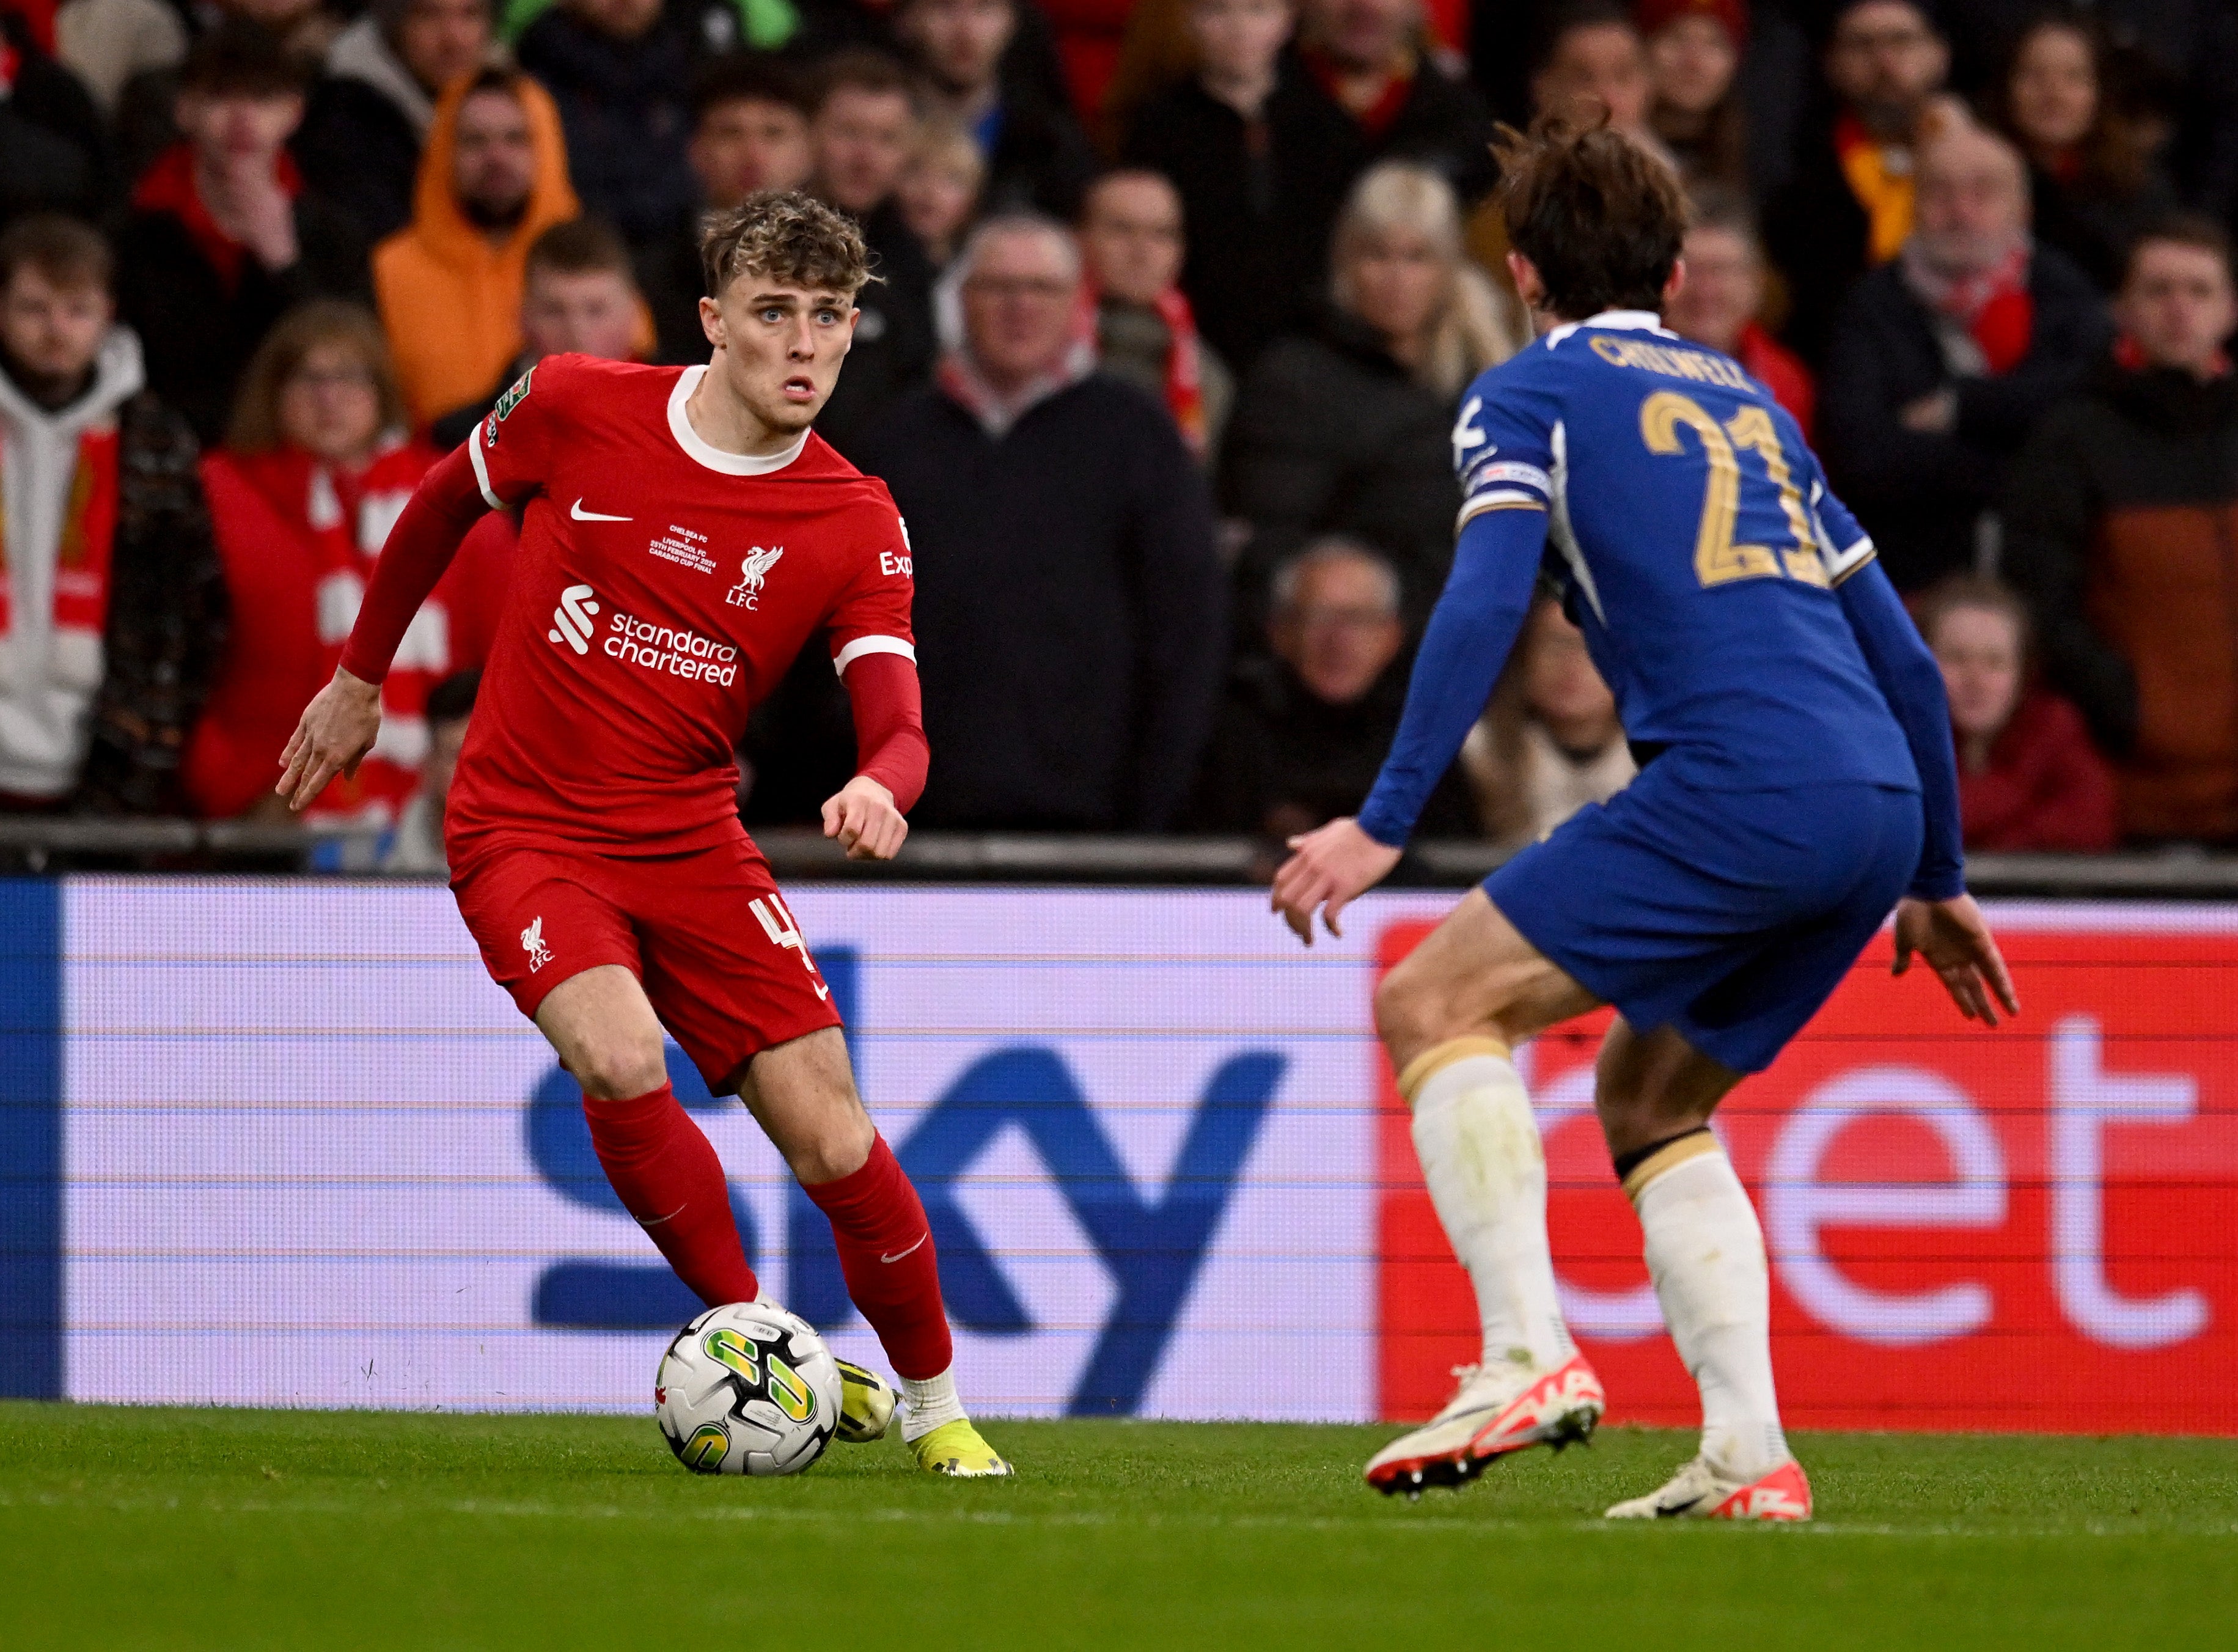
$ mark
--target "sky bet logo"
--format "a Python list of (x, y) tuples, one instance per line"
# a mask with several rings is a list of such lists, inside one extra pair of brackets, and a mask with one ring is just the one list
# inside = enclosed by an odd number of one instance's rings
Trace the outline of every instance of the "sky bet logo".
[[(926, 1206), (950, 1314), (959, 1327), (984, 1334), (1025, 1337), (1041, 1331), (1011, 1284), (1000, 1234), (980, 1232), (960, 1199), (970, 1169), (1007, 1128), (1021, 1130), (1051, 1172), (1051, 1188), (1070, 1210), (1116, 1288), (1116, 1300), (1067, 1403), (1072, 1415), (1129, 1415), (1139, 1410), (1271, 1106), (1288, 1063), (1275, 1049), (1244, 1049), (1222, 1060), (1207, 1080), (1164, 1187), (1141, 1189), (1124, 1166), (1068, 1061), (1047, 1044), (1023, 1041), (996, 1045), (956, 1076), (896, 1152)], [(533, 1316), (540, 1325), (594, 1330), (670, 1329), (699, 1311), (700, 1304), (664, 1264), (572, 1258), (550, 1264), (534, 1289)], [(530, 1096), (525, 1127), (531, 1157), (547, 1185), (569, 1201), (628, 1219), (601, 1171), (583, 1119), (580, 1087), (555, 1066)], [(821, 1328), (842, 1326), (854, 1316), (825, 1217), (795, 1185), (785, 1207), (785, 1306)], [(819, 954), (834, 1005), (851, 1025), (858, 1022), (862, 958), (853, 947), (829, 946)], [(679, 1101), (695, 1112), (723, 1111), (738, 1104), (711, 1095), (680, 1049), (670, 1045), (666, 1062)], [(765, 1252), (750, 1210), (734, 1190), (732, 1206), (750, 1263)]]

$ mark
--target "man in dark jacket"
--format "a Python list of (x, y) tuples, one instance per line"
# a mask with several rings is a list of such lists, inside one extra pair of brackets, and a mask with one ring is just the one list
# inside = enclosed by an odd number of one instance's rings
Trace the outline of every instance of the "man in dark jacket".
[(885, 479), (909, 527), (914, 553), (915, 609), (927, 734), (938, 755), (915, 819), (924, 826), (993, 830), (1156, 831), (1169, 827), (1185, 804), (1214, 713), (1224, 656), (1225, 620), (1211, 501), (1196, 467), (1164, 410), (1138, 390), (1099, 374), (1072, 334), (1082, 278), (1076, 247), (1058, 224), (1010, 216), (983, 223), (958, 257), (963, 336), (944, 356), (938, 382), (897, 403), (861, 444), (863, 468)]
[(2238, 842), (2238, 381), (2225, 348), (2238, 322), (2228, 236), (2209, 221), (2173, 220), (2148, 234), (2135, 249), (2116, 306), (2122, 337), (2083, 388), (2054, 408), (2015, 464), (2007, 496), (2003, 571), (2029, 600), (2048, 677), (2082, 710), (2098, 742), (2118, 759), (2123, 829), (2135, 838)]
[(932, 315), (933, 268), (925, 250), (903, 219), (895, 194), (917, 131), (919, 114), (911, 83), (897, 61), (872, 50), (848, 50), (836, 55), (822, 70), (811, 126), (814, 193), (852, 216), (862, 227), (878, 281), (857, 298), (861, 313), (844, 372), (818, 422), (818, 433), (851, 459), (852, 445), (882, 409), (930, 375), (936, 350)]
[(1899, 258), (1859, 282), (1837, 322), (1818, 402), (1818, 428), (1834, 486), (1874, 536), (1883, 562), (1901, 590), (1918, 590), (1947, 573), (1979, 565), (1994, 554), (1994, 523), (1983, 520), (1997, 501), (2006, 466), (2053, 400), (2078, 383), (2106, 347), (2111, 330), (2098, 294), (2082, 273), (2052, 249), (2029, 246), (2025, 168), (2009, 143), (1981, 129), (1963, 124), (1935, 136), (1919, 153), (1917, 222)]
[(1793, 175), (1765, 216), (1768, 250), (1786, 278), (1791, 308), (1785, 338), (1814, 368), (1823, 362), (1834, 317), (1853, 282), (1895, 256), (1910, 233), (1914, 202), (1914, 152), (1948, 75), (1950, 50), (1922, 0), (1837, 0), (1823, 62), (1831, 101), (1806, 139)]
[(334, 38), (291, 148), (308, 182), (351, 218), (369, 246), (403, 228), (412, 216), (414, 187), (438, 95), (454, 80), (480, 66), (490, 47), (490, 0), (381, 0)]
[(1357, 315), (1332, 305), (1324, 308), (1312, 330), (1277, 341), (1263, 352), (1240, 393), (1223, 454), (1223, 497), (1228, 514), (1252, 524), (1254, 534), (1237, 567), (1239, 640), (1250, 648), (1268, 616), (1257, 610), (1275, 569), (1320, 534), (1339, 534), (1374, 546), (1400, 572), (1405, 615), (1411, 625), (1425, 620), (1451, 566), (1454, 521), (1461, 499), (1450, 460), (1454, 399), (1417, 382), (1374, 329)]
[(1077, 212), (1083, 189), (1096, 170), (1096, 157), (1086, 136), (1063, 96), (1050, 97), (1035, 78), (1016, 72), (1010, 52), (1024, 0), (901, 0), (894, 13), (896, 36), (932, 87), (937, 102), (977, 140), (987, 167), (982, 198), (991, 209), (1024, 208), (1069, 220)]
[(517, 47), (520, 66), (545, 86), (559, 107), (566, 136), (570, 176), (585, 209), (614, 224), (634, 246), (648, 246), (687, 222), (698, 205), (698, 189), (686, 154), (691, 126), (690, 93), (699, 50), (687, 8), (664, 6), (664, 0), (560, 0), (526, 30)]
[(1493, 130), (1489, 112), (1476, 88), (1424, 51), (1423, 0), (1302, 0), (1300, 27), (1301, 56), (1316, 89), (1348, 119), (1357, 146), (1354, 171), (1382, 160), (1411, 160), (1433, 168), (1447, 176), (1466, 204), (1484, 195), (1495, 181), (1488, 145)]
[[(810, 101), (798, 74), (785, 60), (763, 54), (738, 54), (716, 59), (703, 70), (692, 90), (692, 130), (687, 154), (705, 211), (728, 211), (757, 190), (798, 189), (813, 174)], [(709, 350), (697, 308), (705, 289), (698, 222), (687, 222), (641, 251), (639, 280), (655, 322), (661, 362), (692, 364), (706, 360)]]
[(0, 808), (74, 807), (103, 813), (175, 812), (179, 757), (225, 647), (226, 596), (196, 468), (197, 445), (183, 421), (142, 388), (141, 349), (129, 329), (112, 325), (110, 251), (96, 231), (73, 219), (32, 215), (0, 233), (0, 448), (9, 484), (0, 515), (8, 554), (0, 582), (11, 598), (0, 619)]
[(74, 74), (38, 46), (24, 18), (14, 12), (0, 9), (0, 224), (22, 213), (56, 210), (96, 218), (110, 205), (111, 170), (110, 148), (97, 105)]
[(141, 179), (117, 246), (118, 309), (142, 340), (149, 388), (187, 419), (203, 445), (215, 444), (226, 427), (238, 377), (266, 332), (290, 308), (317, 296), (361, 299), (370, 296), (365, 245), (348, 219), (302, 182), (284, 147), (303, 115), (301, 75), (269, 35), (252, 23), (228, 21), (197, 43), (182, 71), (175, 116), (183, 136)]
[(1181, 278), (1203, 335), (1238, 374), (1247, 371), (1268, 342), (1307, 322), (1325, 282), (1330, 234), (1360, 156), (1360, 138), (1349, 118), (1317, 89), (1295, 56), (1285, 49), (1293, 13), (1279, 0), (1241, 6), (1233, 0), (1196, 0), (1185, 14), (1198, 59), (1197, 71), (1142, 104), (1124, 142), (1125, 162), (1165, 173), (1182, 199), (1187, 252)]
[[(1394, 737), (1406, 690), (1399, 581), (1388, 561), (1355, 541), (1333, 536), (1316, 542), (1277, 570), (1271, 592), (1268, 655), (1238, 661), (1205, 757), (1191, 824), (1207, 832), (1250, 833), (1279, 841), (1357, 810), (1372, 786)], [(1425, 837), (1468, 835), (1473, 828), (1460, 781), (1450, 773), (1432, 796), (1418, 830)]]

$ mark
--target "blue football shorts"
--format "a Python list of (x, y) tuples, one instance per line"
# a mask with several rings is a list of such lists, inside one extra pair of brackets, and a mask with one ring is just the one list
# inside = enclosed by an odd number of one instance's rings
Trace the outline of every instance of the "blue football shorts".
[(1923, 850), (1923, 817), (1918, 793), (1860, 782), (1778, 791), (1731, 792), (1699, 787), (1667, 754), (1656, 760), (1606, 805), (1588, 806), (1496, 871), (1483, 886), (1493, 904), (1537, 949), (1643, 1032), (1669, 1025), (1696, 1050), (1740, 1072), (1763, 1071), (1831, 994), (1910, 883)]

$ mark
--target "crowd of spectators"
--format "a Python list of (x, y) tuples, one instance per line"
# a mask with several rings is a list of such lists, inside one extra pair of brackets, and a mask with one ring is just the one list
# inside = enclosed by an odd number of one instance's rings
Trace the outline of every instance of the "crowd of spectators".
[[(821, 433), (891, 488), (911, 529), (931, 777), (917, 819), (952, 829), (1286, 834), (1356, 806), (1395, 727), (1414, 640), (1446, 575), (1457, 497), (1448, 442), (1457, 393), (1531, 336), (1506, 274), (1488, 140), (1498, 121), (1605, 121), (1676, 169), (1694, 202), (1672, 331), (1738, 358), (1810, 434), (1946, 667), (1970, 843), (1998, 851), (2238, 843), (2238, 314), (2229, 235), (2238, 207), (2238, 10), (2230, 0), (0, 0), (0, 810), (273, 818), (268, 781), (295, 711), (332, 670), (389, 527), (417, 480), (539, 358), (564, 350), (660, 363), (700, 360), (699, 218), (763, 189), (808, 189), (860, 221), (879, 271)], [(1629, 780), (1632, 757), (1577, 630), (1546, 601), (1424, 821), (1426, 833), (1520, 844)], [(315, 813), (393, 830), (394, 865), (439, 869), (440, 802), (513, 557), (516, 523), (495, 514), (479, 527), (400, 652), (376, 752)], [(804, 667), (757, 714), (740, 757), (750, 823), (806, 822), (852, 763), (843, 690)]]

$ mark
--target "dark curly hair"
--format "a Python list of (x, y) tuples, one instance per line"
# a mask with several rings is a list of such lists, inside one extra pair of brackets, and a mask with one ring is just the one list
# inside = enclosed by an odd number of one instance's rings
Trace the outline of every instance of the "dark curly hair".
[(1583, 130), (1557, 117), (1541, 117), (1527, 135), (1503, 124), (1492, 145), (1500, 169), (1500, 195), (1510, 244), (1534, 265), (1546, 289), (1546, 307), (1566, 320), (1582, 320), (1610, 309), (1658, 310), (1680, 251), (1689, 216), (1678, 179), (1667, 164), (1605, 124)]
[(750, 272), (785, 284), (814, 291), (856, 292), (876, 277), (861, 229), (852, 218), (803, 191), (757, 191), (732, 211), (711, 214), (704, 224), (700, 246), (705, 293), (715, 297), (733, 280)]

